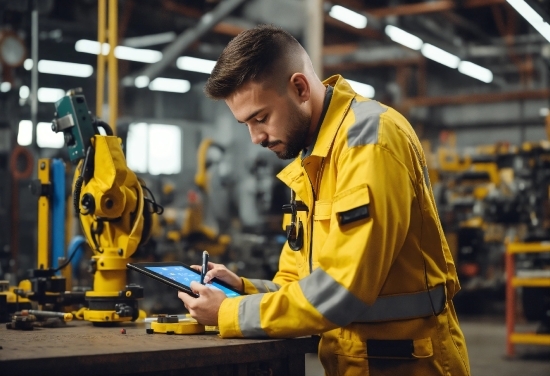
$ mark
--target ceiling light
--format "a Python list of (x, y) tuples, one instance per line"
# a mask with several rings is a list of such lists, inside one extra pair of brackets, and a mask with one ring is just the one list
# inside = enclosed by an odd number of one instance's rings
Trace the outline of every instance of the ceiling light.
[(19, 95), (21, 99), (26, 99), (28, 98), (30, 94), (30, 90), (28, 86), (24, 86), (24, 85), (20, 87), (19, 91)]
[(38, 72), (43, 73), (72, 76), (79, 77), (90, 77), (93, 73), (93, 68), (91, 65), (57, 61), (45, 60), (40, 60), (38, 63)]
[[(138, 49), (126, 46), (120, 46), (120, 45), (115, 48), (114, 53), (117, 59), (141, 62), (146, 63), (155, 63), (162, 59), (162, 52), (156, 50), (144, 49)], [(88, 53), (98, 55), (100, 48), (100, 43), (96, 41), (82, 39), (75, 43), (75, 50), (78, 52)], [(107, 43), (103, 43), (102, 52), (103, 55), (108, 55), (111, 46)]]
[(493, 75), (490, 70), (468, 61), (461, 61), (458, 67), (459, 72), (477, 79), (486, 83), (490, 83), (493, 79)]
[(136, 48), (144, 47), (154, 45), (162, 44), (172, 42), (176, 37), (176, 33), (172, 31), (170, 32), (160, 33), (158, 34), (127, 38), (122, 42), (123, 45)]
[(162, 59), (162, 52), (154, 50), (144, 49), (136, 49), (131, 47), (123, 46), (116, 46), (114, 53), (116, 58), (124, 60), (134, 61), (146, 63), (156, 63)]
[(11, 83), (9, 82), (2, 82), (0, 85), (0, 92), (7, 92), (11, 90)]
[(134, 85), (138, 88), (143, 88), (149, 85), (150, 80), (148, 76), (143, 75), (135, 78), (134, 83)]
[[(75, 50), (78, 52), (93, 54), (98, 55), (100, 50), (100, 44), (98, 41), (88, 40), (83, 39), (79, 40), (75, 44)], [(102, 54), (105, 55), (109, 54), (110, 47), (108, 43), (103, 43)]]
[(403, 45), (414, 50), (420, 50), (422, 46), (423, 42), (422, 40), (414, 35), (407, 32), (401, 29), (391, 25), (387, 25), (385, 29), (385, 33), (395, 42)]
[(65, 95), (65, 91), (61, 89), (54, 88), (50, 88), (42, 87), (43, 88), (39, 88), (37, 93), (38, 101), (44, 103), (54, 103), (60, 99)]
[(158, 77), (152, 81), (149, 85), (149, 90), (180, 93), (184, 93), (190, 90), (191, 85), (189, 81), (180, 79), (175, 79)]
[(542, 36), (550, 42), (550, 24), (544, 21), (541, 15), (540, 15), (528, 4), (523, 0), (507, 0), (508, 3), (530, 23)]
[(19, 122), (19, 126), (17, 138), (17, 143), (22, 146), (27, 146), (31, 144), (32, 143), (33, 129), (32, 121), (28, 120), (22, 120)]
[(179, 69), (184, 70), (210, 74), (216, 64), (216, 61), (203, 59), (188, 56), (178, 57), (176, 64)]
[(333, 5), (328, 14), (333, 18), (352, 26), (358, 29), (364, 29), (367, 25), (367, 18), (363, 15), (338, 5)]
[(33, 65), (33, 60), (29, 58), (25, 60), (23, 65), (26, 70), (28, 70), (28, 71), (32, 69)]
[(354, 91), (361, 95), (365, 97), (370, 98), (374, 97), (375, 93), (375, 88), (370, 85), (363, 83), (347, 79), (346, 80), (350, 85)]
[(55, 133), (52, 129), (52, 124), (49, 122), (38, 122), (36, 130), (36, 141), (38, 146), (42, 148), (62, 148), (64, 145), (64, 137), (63, 132)]
[(428, 43), (424, 43), (422, 47), (421, 46), (421, 51), (422, 55), (428, 58), (451, 68), (457, 68), (460, 62), (460, 58), (445, 51)]

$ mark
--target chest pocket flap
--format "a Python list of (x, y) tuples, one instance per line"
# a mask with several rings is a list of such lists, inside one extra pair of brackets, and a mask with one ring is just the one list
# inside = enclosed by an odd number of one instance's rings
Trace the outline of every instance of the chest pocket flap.
[(370, 209), (369, 211), (370, 198), (368, 186), (365, 184), (349, 189), (337, 195), (334, 201), (333, 207), (340, 225), (344, 225), (365, 219), (370, 217)]
[(315, 203), (314, 220), (327, 220), (331, 218), (332, 210), (332, 202), (330, 201), (326, 201), (320, 200), (316, 202)]

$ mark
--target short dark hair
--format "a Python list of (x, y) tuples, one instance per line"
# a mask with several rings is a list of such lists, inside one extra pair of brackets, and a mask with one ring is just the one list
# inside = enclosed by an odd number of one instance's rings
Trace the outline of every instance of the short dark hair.
[(289, 52), (293, 52), (297, 47), (301, 47), (299, 43), (291, 34), (280, 28), (272, 25), (260, 25), (242, 32), (230, 41), (220, 56), (205, 86), (204, 90), (207, 96), (213, 99), (224, 99), (228, 97), (246, 82), (253, 81), (259, 82), (276, 72), (278, 64)]

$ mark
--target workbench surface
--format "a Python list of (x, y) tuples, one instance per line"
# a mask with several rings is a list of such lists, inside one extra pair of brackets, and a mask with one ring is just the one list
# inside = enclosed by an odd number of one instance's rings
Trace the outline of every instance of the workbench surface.
[[(305, 337), (284, 340), (232, 339), (222, 339), (217, 334), (183, 335), (147, 334), (145, 323), (125, 323), (110, 327), (96, 327), (87, 322), (69, 322), (66, 327), (56, 328), (36, 328), (32, 331), (8, 330), (3, 324), (0, 328), (0, 371), (1, 376), (14, 375), (65, 374), (87, 375), (111, 374), (200, 375), (305, 375), (305, 353), (317, 352), (318, 337)], [(121, 329), (126, 329), (126, 334), (121, 334)]]

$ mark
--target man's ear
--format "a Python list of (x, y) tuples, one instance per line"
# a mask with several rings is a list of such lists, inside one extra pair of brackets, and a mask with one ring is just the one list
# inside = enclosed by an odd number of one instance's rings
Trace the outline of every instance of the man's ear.
[(290, 83), (292, 90), (296, 95), (299, 99), (301, 103), (308, 101), (311, 95), (311, 90), (309, 82), (306, 77), (303, 73), (294, 73), (290, 79)]

